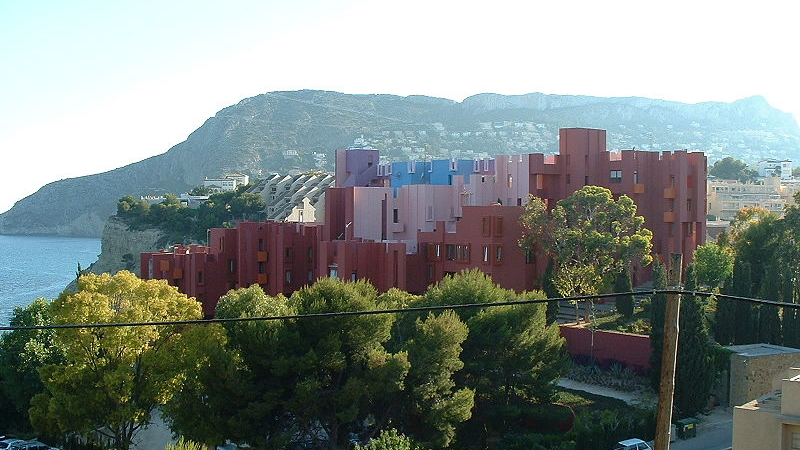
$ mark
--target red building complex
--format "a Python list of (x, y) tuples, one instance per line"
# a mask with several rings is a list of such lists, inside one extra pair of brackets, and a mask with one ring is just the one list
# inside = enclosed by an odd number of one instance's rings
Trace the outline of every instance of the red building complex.
[[(519, 292), (534, 288), (544, 267), (542, 256), (527, 254), (516, 243), (523, 232), (518, 221), (530, 193), (552, 204), (588, 184), (608, 187), (615, 195), (626, 194), (633, 199), (648, 228), (654, 233), (654, 254), (663, 255), (680, 251), (688, 263), (694, 249), (705, 241), (706, 159), (702, 152), (655, 152), (637, 151), (607, 152), (605, 130), (576, 128), (560, 130), (559, 155), (538, 154), (499, 156), (492, 162), (475, 161), (473, 173), (465, 174), (463, 161), (436, 162), (421, 166), (415, 163), (380, 166), (377, 149), (340, 150), (337, 154), (337, 186), (326, 190), (325, 223), (240, 222), (235, 229), (212, 229), (209, 233), (209, 246), (175, 246), (171, 251), (141, 254), (142, 278), (166, 279), (203, 303), (205, 315), (213, 315), (218, 298), (230, 289), (259, 284), (271, 295), (286, 294), (327, 275), (347, 279), (368, 279), (381, 291), (394, 287), (418, 294), (446, 275), (475, 267), (490, 275), (499, 285)], [(426, 184), (407, 184), (414, 179), (424, 179)]]

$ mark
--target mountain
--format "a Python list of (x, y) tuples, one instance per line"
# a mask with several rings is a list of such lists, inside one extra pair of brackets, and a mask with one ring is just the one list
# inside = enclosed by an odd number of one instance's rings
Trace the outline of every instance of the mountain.
[(439, 158), (475, 158), (506, 154), (556, 151), (559, 127), (587, 127), (608, 129), (609, 149), (679, 150), (684, 149), (705, 151), (712, 161), (728, 155), (751, 162), (766, 157), (798, 159), (800, 129), (791, 115), (772, 108), (763, 97), (750, 97), (730, 103), (710, 102), (691, 104), (635, 97), (619, 98), (533, 94), (520, 95), (478, 94), (461, 102), (424, 96), (351, 95), (334, 92), (305, 90), (289, 92), (272, 92), (248, 98), (218, 112), (182, 142), (162, 154), (108, 172), (50, 183), (35, 193), (17, 202), (12, 209), (0, 216), (0, 234), (54, 234), (76, 236), (100, 236), (107, 217), (115, 211), (116, 201), (124, 195), (156, 195), (168, 192), (183, 192), (202, 183), (203, 177), (214, 177), (229, 172), (242, 172), (257, 178), (272, 173), (295, 173), (310, 169), (333, 170), (334, 150), (349, 147), (354, 140), (362, 137), (389, 160)]

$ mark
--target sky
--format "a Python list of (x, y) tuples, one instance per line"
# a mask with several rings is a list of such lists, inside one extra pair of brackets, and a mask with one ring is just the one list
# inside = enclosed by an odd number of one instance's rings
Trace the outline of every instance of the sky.
[(246, 0), (28, 1), (0, 0), (0, 213), (51, 181), (106, 171), (168, 151), (219, 110), (248, 97), (275, 90), (320, 89), (352, 93), (422, 94), (458, 100), (483, 92), (507, 94), (543, 93), (606, 96), (640, 96), (693, 103), (705, 101), (730, 101), (761, 94), (775, 107), (800, 117), (799, 7), (792, 1), (573, 1), (470, 1)]

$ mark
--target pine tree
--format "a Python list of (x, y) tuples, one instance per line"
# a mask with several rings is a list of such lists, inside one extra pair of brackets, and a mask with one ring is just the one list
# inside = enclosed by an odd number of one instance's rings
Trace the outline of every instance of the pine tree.
[[(684, 295), (681, 300), (675, 386), (674, 405), (682, 417), (694, 416), (705, 409), (714, 379), (714, 367), (711, 363), (710, 349), (711, 345), (705, 319), (703, 304), (698, 296)], [(691, 291), (696, 289), (696, 281), (693, 265), (689, 265), (686, 270), (686, 276), (685, 289)]]
[[(662, 355), (666, 298), (665, 294), (655, 294), (651, 299), (651, 339), (650, 339), (652, 351), (650, 359), (651, 386), (657, 391), (660, 385), (661, 359)], [(655, 259), (651, 271), (651, 275), (653, 283), (653, 289), (665, 289), (667, 284), (665, 267), (660, 263), (658, 259)]]
[[(717, 298), (717, 303), (714, 327), (714, 336), (716, 341), (721, 345), (728, 345), (733, 343), (735, 333), (734, 322), (736, 303), (729, 299)], [(725, 281), (722, 287), (721, 292), (728, 295), (734, 295), (733, 281), (733, 277), (729, 276)]]
[[(758, 342), (764, 342), (777, 345), (782, 343), (781, 332), (781, 324), (778, 307), (767, 305), (760, 305), (758, 308)], [(766, 267), (761, 288), (760, 298), (773, 301), (779, 301), (780, 283), (766, 282), (776, 275), (775, 265), (769, 262)]]
[[(615, 279), (614, 292), (629, 292), (633, 290), (632, 286), (630, 269), (627, 265), (616, 275)], [(633, 315), (634, 309), (633, 295), (625, 295), (616, 297), (616, 311), (629, 320)]]
[[(737, 344), (748, 344), (755, 343), (756, 339), (757, 321), (751, 304), (743, 301), (738, 301), (735, 305), (735, 313), (734, 322), (735, 326), (734, 335), (734, 342)], [(733, 285), (734, 291), (734, 295), (742, 297), (751, 297), (752, 291), (751, 265), (745, 261), (737, 260), (734, 265), (734, 281)]]

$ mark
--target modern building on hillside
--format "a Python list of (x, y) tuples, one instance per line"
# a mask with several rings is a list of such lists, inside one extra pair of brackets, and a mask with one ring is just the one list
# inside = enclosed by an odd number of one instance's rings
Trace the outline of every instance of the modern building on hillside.
[(210, 189), (212, 193), (232, 191), (236, 189), (240, 186), (249, 184), (249, 176), (241, 174), (226, 174), (222, 177), (218, 178), (211, 178), (205, 177), (203, 184), (203, 186)]
[[(546, 264), (543, 255), (527, 254), (517, 245), (522, 232), (518, 221), (531, 194), (552, 205), (586, 185), (606, 186), (616, 195), (629, 194), (654, 235), (654, 252), (661, 255), (682, 251), (688, 264), (695, 247), (704, 243), (706, 206), (705, 161), (704, 153), (683, 151), (658, 153), (637, 151), (607, 152), (605, 130), (572, 128), (561, 130), (559, 155), (538, 154), (499, 156), (495, 160), (457, 161), (380, 165), (378, 151), (364, 147), (337, 151), (336, 186), (326, 189), (324, 219), (317, 223), (240, 222), (235, 229), (210, 229), (208, 247), (177, 247), (169, 252), (141, 254), (142, 277), (167, 279), (183, 291), (203, 301), (206, 314), (212, 314), (218, 298), (229, 289), (259, 284), (270, 294), (289, 293), (321, 277), (332, 276), (347, 279), (368, 279), (382, 291), (394, 287), (421, 294), (427, 286), (463, 269), (479, 268), (504, 287), (518, 291), (533, 289)], [(262, 188), (261, 195), (270, 195), (298, 182), (282, 179)], [(429, 171), (424, 183), (412, 183), (418, 170)], [(397, 170), (406, 170), (404, 175), (395, 177)], [(639, 283), (647, 274), (639, 271)]]
[(758, 207), (766, 209), (779, 216), (783, 216), (786, 200), (781, 194), (781, 185), (778, 178), (772, 178), (768, 181), (776, 181), (762, 184), (748, 183), (743, 183), (737, 180), (711, 179), (707, 181), (707, 192), (708, 214), (714, 216), (718, 220), (731, 221), (741, 208)]
[(779, 177), (783, 180), (787, 180), (792, 179), (792, 160), (784, 160), (768, 159), (757, 162), (757, 168), (758, 176), (764, 178)]
[(332, 175), (324, 173), (306, 173), (297, 175), (286, 175), (272, 174), (264, 179), (248, 191), (262, 196), (265, 204), (264, 212), (268, 220), (294, 222), (322, 222), (324, 218), (325, 191), (333, 185), (334, 179)]

